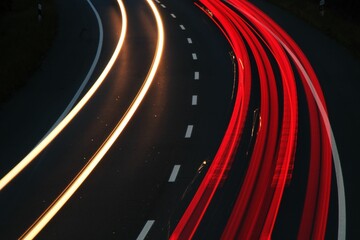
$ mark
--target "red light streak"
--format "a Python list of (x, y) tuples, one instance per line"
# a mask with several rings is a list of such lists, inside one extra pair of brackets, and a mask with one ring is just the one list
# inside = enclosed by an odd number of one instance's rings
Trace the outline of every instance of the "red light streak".
[[(290, 60), (294, 62), (305, 89), (306, 96), (308, 103), (311, 128), (310, 137), (311, 144), (310, 157), (310, 170), (304, 210), (299, 232), (299, 239), (309, 238), (322, 239), (325, 233), (329, 204), (331, 181), (331, 154), (332, 148), (329, 139), (333, 137), (326, 114), (326, 107), (324, 98), (316, 76), (310, 64), (300, 49), (290, 37), (267, 16), (247, 1), (239, 0), (218, 1), (200, 0), (196, 5), (206, 13), (222, 31), (232, 47), (238, 60), (238, 66), (244, 66), (243, 74), (239, 74), (239, 82), (237, 97), (245, 97), (245, 92), (239, 89), (246, 86), (242, 82), (250, 85), (248, 77), (248, 54), (244, 48), (243, 37), (251, 50), (258, 68), (260, 83), (261, 104), (260, 113), (262, 124), (257, 133), (253, 151), (245, 178), (241, 189), (228, 222), (223, 232), (222, 239), (270, 239), (275, 223), (285, 187), (289, 185), (292, 177), (297, 143), (298, 119), (297, 92), (295, 80)], [(198, 190), (172, 234), (171, 239), (187, 239), (193, 236), (216, 190), (219, 179), (224, 177), (225, 170), (230, 168), (232, 161), (232, 157), (236, 148), (225, 148), (226, 144), (231, 145), (234, 140), (226, 133), (218, 151), (205, 177)], [(280, 129), (277, 124), (278, 118), (278, 104), (276, 83), (268, 57), (262, 46), (266, 46), (276, 61), (280, 72), (283, 94), (282, 118)], [(232, 127), (233, 114), (227, 129)], [(244, 110), (235, 106), (234, 112)], [(248, 102), (240, 106), (247, 109)], [(222, 159), (227, 159), (225, 164), (220, 164)], [(211, 194), (204, 194), (211, 187)], [(246, 16), (246, 20), (242, 19), (239, 14)], [(241, 137), (241, 131), (236, 137)], [(262, 44), (257, 39), (262, 40)], [(238, 120), (243, 121), (243, 117)]]

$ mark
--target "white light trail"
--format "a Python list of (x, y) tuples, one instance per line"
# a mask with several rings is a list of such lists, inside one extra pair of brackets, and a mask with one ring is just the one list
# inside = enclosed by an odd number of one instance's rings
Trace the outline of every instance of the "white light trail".
[[(137, 95), (122, 118), (109, 136), (89, 161), (61, 194), (36, 221), (20, 238), (23, 239), (33, 239), (46, 225), (65, 204), (92, 172), (111, 147), (122, 132), (132, 117), (142, 101), (151, 85), (160, 62), (164, 46), (164, 29), (160, 15), (154, 4), (151, 0), (147, 0), (147, 1), (153, 12), (156, 20), (158, 31), (158, 38), (155, 56), (147, 76)], [(121, 0), (117, 0), (122, 14), (122, 21), (126, 28), (127, 19), (126, 16), (125, 8)]]
[(122, 27), (120, 37), (117, 45), (111, 58), (103, 71), (92, 87), (90, 89), (78, 103), (69, 113), (51, 132), (47, 134), (37, 146), (29, 152), (25, 158), (24, 158), (11, 170), (0, 180), (0, 191), (10, 182), (25, 168), (51, 143), (82, 109), (101, 85), (111, 69), (120, 52), (125, 38), (126, 30), (126, 25), (123, 20)]

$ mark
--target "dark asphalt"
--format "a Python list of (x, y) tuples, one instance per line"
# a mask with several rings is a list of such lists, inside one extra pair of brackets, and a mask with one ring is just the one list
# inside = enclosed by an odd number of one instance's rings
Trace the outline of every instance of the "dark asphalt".
[[(231, 109), (232, 67), (229, 55), (229, 47), (221, 34), (209, 19), (193, 5), (193, 1), (164, 1), (166, 9), (157, 4), (164, 21), (166, 36), (164, 55), (158, 72), (148, 95), (128, 127), (95, 171), (68, 203), (40, 234), (40, 239), (135, 239), (148, 219), (155, 219), (155, 223), (149, 234), (149, 239), (166, 239), (186, 206), (203, 175), (196, 176), (196, 171), (202, 161), (212, 159), (226, 126)], [(10, 239), (17, 238), (40, 214), (62, 190), (97, 148), (123, 114), (141, 84), (151, 62), (156, 42), (156, 29), (154, 19), (144, 1), (125, 1), (129, 19), (128, 36), (117, 63), (106, 81), (89, 105), (58, 139), (25, 172), (0, 194), (1, 213), (0, 218), (0, 238)], [(38, 142), (65, 108), (84, 78), (94, 57), (98, 39), (98, 33), (96, 19), (86, 1), (57, 1), (59, 12), (59, 27), (56, 39), (41, 68), (32, 78), (32, 82), (18, 92), (11, 100), (0, 107), (0, 171), (1, 177)], [(330, 118), (337, 141), (345, 179), (348, 209), (348, 239), (353, 239), (358, 230), (355, 226), (359, 222), (357, 180), (356, 168), (360, 165), (356, 160), (357, 137), (360, 132), (357, 124), (359, 96), (356, 92), (359, 88), (360, 64), (346, 49), (296, 18), (264, 1), (253, 1), (281, 25), (295, 40), (309, 58), (321, 82), (328, 105)], [(100, 60), (93, 75), (92, 82), (102, 70), (114, 49), (120, 30), (120, 15), (115, 1), (92, 1), (100, 13), (104, 27), (104, 43)], [(176, 183), (167, 182), (174, 164), (182, 164)], [(184, 139), (187, 124), (194, 124), (192, 139)], [(199, 106), (191, 106), (191, 97), (194, 93), (199, 96)], [(194, 81), (194, 71), (200, 71), (200, 81)], [(199, 59), (194, 63), (191, 56), (195, 51)], [(187, 37), (192, 37), (193, 44), (187, 44)], [(178, 24), (184, 24), (186, 31), (181, 30)], [(187, 188), (187, 194), (181, 198)], [(173, 12), (177, 17), (170, 17)]]
[[(359, 228), (357, 227), (360, 222), (359, 191), (359, 184), (360, 180), (358, 172), (360, 165), (358, 158), (358, 149), (360, 130), (360, 126), (357, 122), (360, 117), (359, 102), (360, 104), (360, 60), (355, 58), (350, 51), (346, 49), (335, 41), (296, 17), (279, 8), (274, 6), (263, 0), (252, 0), (252, 2), (265, 12), (273, 19), (296, 41), (310, 61), (318, 77), (324, 93), (327, 104), (330, 120), (336, 140), (341, 161), (345, 184), (345, 188), (347, 211), (347, 239), (356, 239), (360, 232)], [(336, 214), (337, 209), (331, 209), (329, 214)], [(331, 235), (328, 239), (334, 239)]]

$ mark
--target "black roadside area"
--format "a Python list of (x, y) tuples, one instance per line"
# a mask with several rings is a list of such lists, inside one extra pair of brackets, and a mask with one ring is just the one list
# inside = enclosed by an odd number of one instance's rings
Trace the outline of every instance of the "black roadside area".
[(0, 103), (5, 101), (19, 88), (26, 84), (29, 78), (39, 67), (52, 43), (56, 33), (57, 27), (57, 14), (54, 0), (46, 0), (45, 4), (39, 1), (29, 0), (3, 0), (0, 3), (0, 64)]

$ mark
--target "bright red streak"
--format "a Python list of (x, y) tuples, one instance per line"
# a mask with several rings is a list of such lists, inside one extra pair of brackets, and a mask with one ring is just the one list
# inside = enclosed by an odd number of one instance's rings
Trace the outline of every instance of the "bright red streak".
[[(250, 94), (251, 80), (251, 74), (250, 63), (245, 45), (239, 33), (233, 25), (226, 17), (219, 17), (217, 23), (221, 28), (229, 41), (234, 50), (234, 53), (239, 67), (238, 76), (238, 85), (234, 109), (229, 123), (223, 139), (211, 165), (203, 180), (188, 207), (177, 225), (170, 238), (171, 239), (191, 239), (195, 232), (216, 190), (225, 174), (225, 170), (229, 168), (233, 159), (235, 153), (237, 149), (247, 113)], [(221, 16), (214, 8), (213, 14)]]

